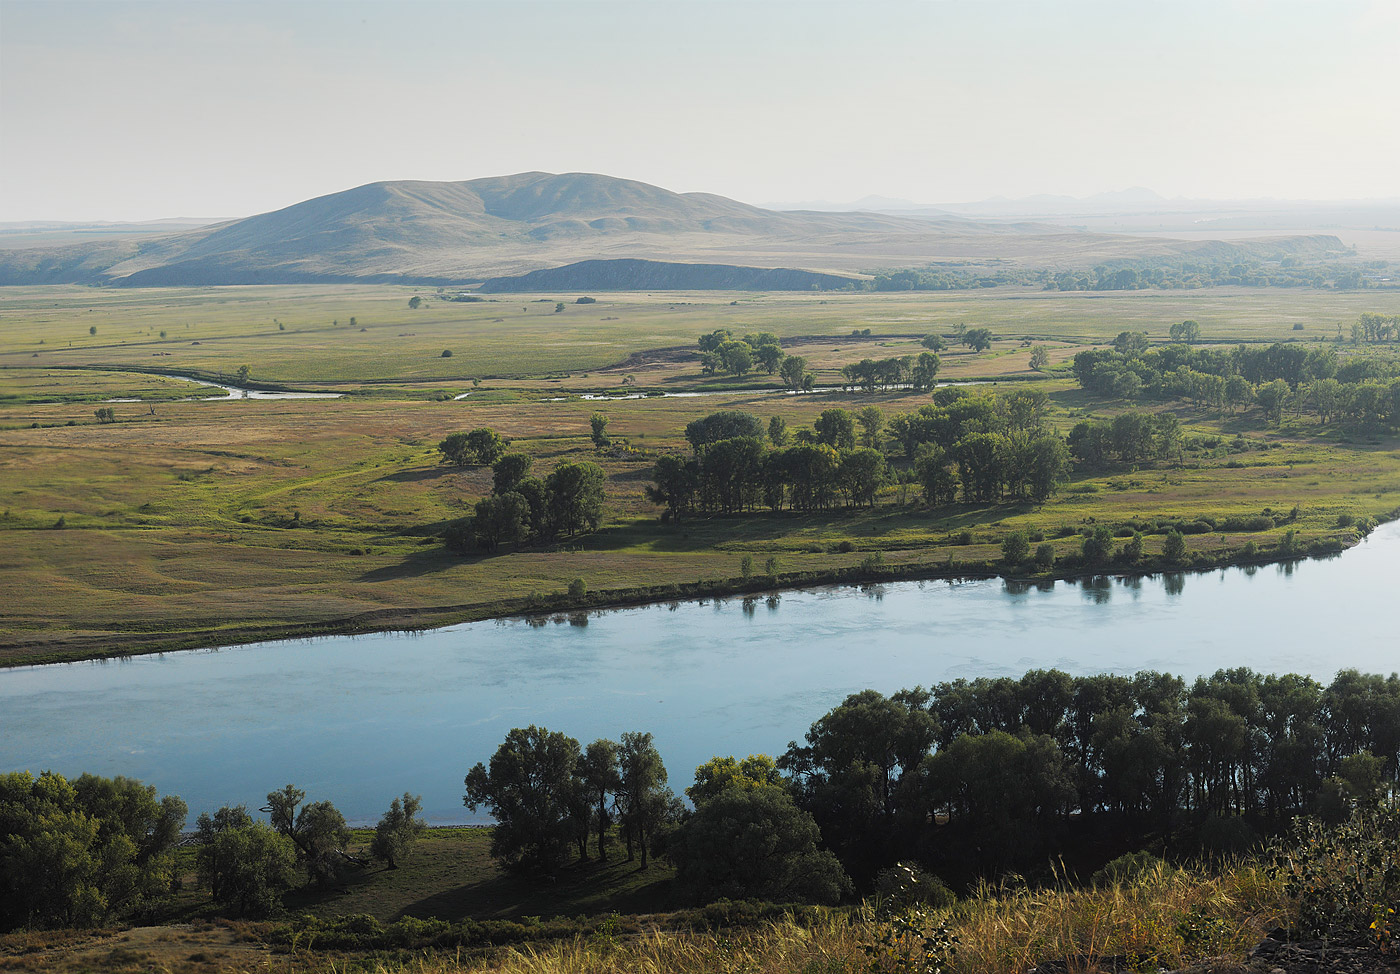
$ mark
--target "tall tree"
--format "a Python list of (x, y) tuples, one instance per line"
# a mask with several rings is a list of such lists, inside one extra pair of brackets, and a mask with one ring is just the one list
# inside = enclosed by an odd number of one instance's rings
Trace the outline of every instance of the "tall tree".
[(533, 725), (511, 730), (486, 765), (478, 763), (466, 774), (464, 805), (471, 810), (487, 807), (496, 823), (491, 836), (491, 855), (507, 869), (553, 873), (565, 861), (576, 830), (570, 803), (578, 787), (576, 774), (581, 756), (578, 740)]

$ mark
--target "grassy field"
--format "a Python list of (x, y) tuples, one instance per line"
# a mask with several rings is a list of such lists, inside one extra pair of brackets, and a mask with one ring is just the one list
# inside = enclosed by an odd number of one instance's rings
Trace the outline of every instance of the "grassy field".
[[(432, 289), (352, 286), (102, 289), (55, 287), (6, 288), (0, 308), (0, 367), (121, 366), (183, 374), (230, 375), (246, 363), (254, 380), (304, 386), (444, 385), (465, 392), (474, 377), (545, 379), (552, 374), (576, 375), (620, 363), (635, 352), (693, 344), (697, 335), (722, 326), (741, 333), (769, 329), (781, 337), (846, 335), (868, 327), (876, 336), (919, 336), (956, 325), (985, 326), (1000, 336), (1081, 343), (1107, 340), (1123, 329), (1142, 330), (1162, 340), (1171, 324), (1191, 317), (1200, 322), (1206, 341), (1315, 339), (1346, 331), (1362, 311), (1396, 312), (1400, 298), (1388, 293), (1225, 288), (1194, 292), (1059, 293), (1017, 288), (982, 292), (847, 294), (734, 293), (724, 292), (603, 294), (594, 305), (576, 305), (572, 294), (500, 296), (476, 304), (434, 301)], [(424, 307), (410, 311), (407, 299), (416, 293), (429, 297)]]
[[(704, 397), (589, 401), (574, 393), (622, 386), (695, 391), (735, 384), (701, 376), (695, 358), (650, 350), (693, 345), (696, 334), (721, 326), (811, 337), (788, 348), (809, 358), (825, 381), (847, 362), (914, 352), (918, 336), (962, 322), (991, 325), (1001, 340), (986, 354), (955, 350), (945, 357), (947, 377), (1040, 382), (1051, 393), (1057, 426), (1123, 409), (1029, 370), (1027, 338), (1048, 338), (1055, 361), (1132, 326), (1163, 338), (1169, 323), (1193, 316), (1209, 338), (1278, 339), (1327, 333), (1375, 305), (1376, 295), (1273, 291), (1072, 295), (1014, 292), (968, 295), (607, 295), (592, 305), (440, 303), (410, 313), (404, 288), (252, 288), (146, 291), (10, 288), (0, 309), (0, 602), (0, 661), (6, 664), (239, 641), (308, 632), (423, 626), (524, 610), (584, 577), (594, 605), (645, 596), (644, 588), (737, 585), (741, 558), (778, 556), (784, 581), (808, 580), (856, 570), (876, 550), (889, 570), (932, 575), (985, 568), (1012, 529), (1042, 531), (1065, 553), (1078, 548), (1072, 531), (1089, 523), (1298, 510), (1300, 541), (1355, 539), (1338, 514), (1384, 517), (1400, 505), (1400, 460), (1393, 440), (1348, 441), (1332, 430), (1265, 426), (1254, 412), (1231, 416), (1177, 409), (1186, 431), (1212, 439), (1180, 465), (1077, 477), (1045, 505), (952, 506), (930, 511), (891, 487), (874, 510), (701, 519), (663, 528), (643, 494), (655, 452), (682, 448), (685, 423), (715, 409), (735, 407), (804, 427), (825, 407), (878, 404), (890, 415), (928, 402), (914, 393), (778, 395), (765, 375)], [(445, 433), (484, 425), (499, 429), (545, 473), (560, 459), (597, 459), (608, 473), (606, 521), (601, 532), (556, 546), (489, 557), (449, 555), (437, 535), (489, 490), (490, 471), (440, 466), (435, 447)], [(121, 368), (229, 374), (246, 361), (256, 381), (352, 392), (338, 400), (171, 401), (197, 387)], [(1258, 534), (1191, 535), (1190, 548), (1214, 559), (1253, 541), (1264, 551), (1277, 544), (1283, 528)], [(634, 448), (595, 455), (586, 434), (595, 409), (610, 416), (610, 433)], [(95, 399), (150, 391), (162, 402), (115, 405), (117, 423), (96, 422)], [(500, 372), (514, 379), (469, 380)]]
[[(768, 919), (712, 930), (686, 930), (682, 917), (661, 913), (665, 901), (647, 903), (644, 914), (591, 924), (591, 931), (551, 938), (543, 927), (534, 941), (500, 948), (360, 950), (327, 947), (304, 921), (291, 925), (308, 931), (289, 937), (285, 924), (203, 922), (86, 932), (62, 931), (11, 934), (0, 938), (0, 969), (31, 972), (161, 971), (179, 974), (244, 971), (371, 972), (541, 974), (612, 974), (623, 971), (650, 974), (848, 974), (876, 970), (914, 970), (912, 953), (901, 968), (888, 954), (884, 966), (873, 965), (869, 951), (893, 930), (867, 907), (852, 911), (807, 910), (799, 917)], [(1195, 974), (1270, 970), (1245, 966), (1248, 951), (1274, 927), (1287, 922), (1292, 909), (1277, 883), (1254, 865), (1234, 864), (1218, 869), (1160, 867), (1133, 881), (1081, 888), (1067, 886), (1040, 890), (983, 887), (947, 911), (933, 916), (961, 941), (945, 969), (954, 974), (1021, 974), (1043, 963), (1060, 963), (1068, 970), (1097, 971), (1096, 959), (1127, 958), (1133, 970), (1185, 969)]]

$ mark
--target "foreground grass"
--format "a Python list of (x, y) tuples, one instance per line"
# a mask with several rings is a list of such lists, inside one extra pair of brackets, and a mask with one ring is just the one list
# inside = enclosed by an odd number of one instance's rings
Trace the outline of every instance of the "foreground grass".
[[(679, 915), (649, 913), (600, 921), (570, 938), (492, 949), (464, 947), (358, 950), (318, 948), (312, 937), (290, 937), (279, 924), (201, 924), (85, 934), (63, 933), (14, 934), (0, 939), (0, 969), (27, 971), (162, 971), (178, 974), (211, 971), (371, 971), (386, 974), (612, 974), (616, 972), (654, 972), (658, 974), (841, 974), (900, 969), (888, 963), (873, 966), (866, 950), (888, 930), (873, 903), (857, 910), (805, 911), (792, 917), (709, 930), (677, 929)], [(1268, 930), (1288, 920), (1290, 907), (1276, 883), (1252, 865), (1240, 864), (1213, 871), (1162, 866), (1137, 879), (1094, 888), (1060, 888), (1036, 891), (983, 888), (930, 922), (944, 922), (960, 942), (951, 962), (952, 974), (1021, 974), (1044, 962), (1061, 961), (1069, 971), (1093, 971), (1097, 960), (1117, 958), (1144, 970), (1177, 969), (1208, 959), (1238, 965)]]

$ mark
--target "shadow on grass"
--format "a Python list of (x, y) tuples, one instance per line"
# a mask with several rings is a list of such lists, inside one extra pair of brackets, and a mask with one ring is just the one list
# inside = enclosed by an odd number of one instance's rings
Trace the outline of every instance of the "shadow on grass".
[(553, 877), (501, 875), (442, 890), (401, 907), (398, 916), (431, 917), (452, 920), (469, 917), (480, 919), (531, 916), (591, 915), (616, 911), (623, 914), (656, 912), (674, 908), (678, 903), (669, 871), (653, 866), (644, 871), (638, 864), (614, 860), (602, 865), (595, 861), (569, 866)]
[(376, 478), (375, 482), (413, 483), (434, 480), (471, 471), (474, 468), (441, 465), (430, 467), (409, 469), (389, 474)]
[(480, 560), (480, 555), (459, 555), (452, 552), (442, 545), (435, 545), (421, 551), (413, 552), (397, 564), (384, 566), (367, 571), (358, 577), (356, 581), (367, 582), (377, 582), (419, 577), (437, 572), (453, 566)]

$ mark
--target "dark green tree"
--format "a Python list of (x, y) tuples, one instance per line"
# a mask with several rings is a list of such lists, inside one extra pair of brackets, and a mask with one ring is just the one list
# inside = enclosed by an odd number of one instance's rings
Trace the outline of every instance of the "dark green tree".
[(296, 850), (291, 840), (265, 823), (252, 819), (245, 806), (222, 807), (212, 817), (203, 813), (196, 823), (196, 863), (201, 882), (210, 887), (214, 903), (238, 916), (264, 917), (280, 906), (282, 894), (293, 884), (295, 876)]
[(604, 494), (604, 472), (597, 464), (590, 462), (561, 462), (545, 480), (549, 512), (548, 520), (554, 534), (574, 535), (584, 530), (596, 530), (601, 523)]
[(852, 886), (835, 855), (818, 848), (820, 834), (813, 816), (797, 807), (783, 788), (765, 784), (750, 788), (726, 787), (697, 806), (669, 840), (666, 851), (677, 867), (677, 884), (701, 902), (720, 897), (788, 902), (796, 900), (835, 904)]
[(466, 775), (464, 805), (471, 810), (487, 807), (496, 823), (491, 836), (491, 855), (507, 869), (554, 873), (566, 859), (576, 832), (571, 802), (579, 787), (576, 775), (581, 755), (577, 740), (533, 725), (511, 730), (486, 766), (478, 762)]
[(607, 433), (608, 417), (600, 412), (594, 412), (590, 418), (591, 440), (595, 448), (602, 449), (611, 445), (611, 440)]
[(502, 456), (493, 466), (493, 493), (500, 495), (515, 491), (520, 483), (528, 476), (533, 460), (529, 455), (510, 453)]
[(438, 449), (442, 457), (442, 462), (462, 466), (481, 464), (486, 465), (494, 464), (504, 454), (506, 442), (496, 431), (484, 427), (465, 432), (452, 433), (440, 442)]

